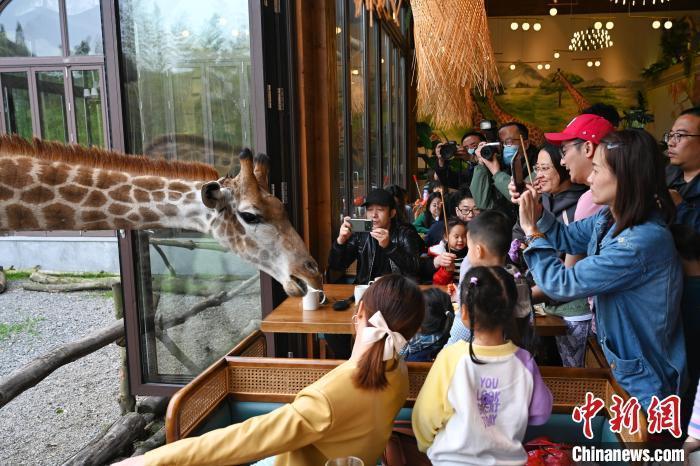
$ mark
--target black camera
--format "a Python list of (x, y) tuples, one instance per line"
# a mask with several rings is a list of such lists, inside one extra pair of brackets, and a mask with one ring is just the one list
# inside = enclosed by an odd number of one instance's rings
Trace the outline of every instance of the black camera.
[(501, 149), (501, 144), (498, 142), (491, 142), (493, 143), (488, 143), (482, 146), (480, 152), (481, 157), (486, 160), (492, 160), (495, 154), (499, 153)]
[(479, 123), (479, 130), (485, 137), (488, 142), (494, 142), (498, 141), (497, 130), (498, 127), (496, 121), (492, 120), (481, 120)]
[(444, 160), (450, 160), (454, 157), (458, 150), (458, 144), (454, 141), (449, 141), (441, 146), (440, 152), (441, 156)]

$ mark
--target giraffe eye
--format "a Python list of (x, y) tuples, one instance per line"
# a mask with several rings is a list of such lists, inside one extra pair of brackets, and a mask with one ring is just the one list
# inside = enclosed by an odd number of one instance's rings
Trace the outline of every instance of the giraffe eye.
[(258, 215), (247, 212), (238, 212), (238, 214), (244, 222), (248, 223), (249, 224), (258, 224), (262, 222), (262, 218)]

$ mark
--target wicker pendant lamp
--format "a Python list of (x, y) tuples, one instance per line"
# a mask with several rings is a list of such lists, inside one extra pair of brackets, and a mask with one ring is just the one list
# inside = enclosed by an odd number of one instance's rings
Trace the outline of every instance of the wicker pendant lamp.
[(475, 108), (471, 92), (472, 88), (484, 96), (487, 88), (496, 89), (500, 81), (493, 53), (484, 4), (484, 0), (412, 0), (411, 5), (413, 10), (417, 76), (417, 113), (419, 119), (430, 119), (436, 128), (447, 128), (458, 126), (472, 126)]
[[(488, 88), (494, 90), (501, 84), (492, 48), (485, 8), (483, 0), (410, 0), (414, 20), (415, 64), (416, 71), (414, 75), (417, 80), (417, 115), (419, 119), (430, 120), (434, 127), (445, 129), (457, 126), (472, 126), (475, 109), (472, 93), (474, 89), (484, 96)], [(366, 9), (382, 18), (396, 21), (403, 0), (355, 0), (357, 12), (363, 3)], [(388, 2), (390, 11), (384, 7)]]

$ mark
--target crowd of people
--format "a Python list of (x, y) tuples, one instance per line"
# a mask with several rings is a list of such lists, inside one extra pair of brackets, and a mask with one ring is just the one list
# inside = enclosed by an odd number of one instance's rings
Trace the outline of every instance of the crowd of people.
[[(347, 361), (299, 393), (294, 402), (269, 414), (155, 450), (131, 464), (208, 464), (220, 459), (235, 464), (263, 459), (259, 464), (322, 464), (330, 457), (354, 455), (374, 465), (391, 434), (392, 422), (407, 396), (408, 382), (405, 361), (434, 361), (411, 414), (417, 444), (433, 464), (524, 464), (528, 457), (521, 443), (527, 426), (546, 423), (552, 411), (552, 396), (541, 377), (534, 356), (537, 344), (534, 309), (564, 318), (567, 333), (556, 338), (556, 350), (563, 366), (582, 367), (587, 345), (592, 338), (600, 347), (617, 382), (646, 409), (654, 397), (680, 396), (689, 451), (700, 447), (700, 399), (693, 406), (700, 366), (700, 107), (683, 111), (660, 143), (642, 129), (616, 129), (620, 118), (611, 106), (596, 105), (578, 115), (560, 132), (546, 134), (547, 143), (538, 150), (530, 141), (526, 126), (513, 121), (498, 128), (499, 153), (481, 156), (488, 137), (476, 131), (463, 135), (460, 164), (454, 165), (440, 155), (444, 146), (436, 147), (435, 181), (427, 185), (428, 197), (412, 206), (407, 202), (405, 189), (396, 185), (370, 191), (363, 204), (373, 228), (368, 232), (353, 231), (349, 216), (344, 219), (330, 250), (328, 269), (337, 278), (354, 262), (357, 273), (345, 279), (359, 285), (374, 281), (357, 304), (353, 320), (357, 335)], [(512, 162), (519, 153), (533, 166), (524, 188), (518, 188), (512, 177)], [(431, 283), (444, 287), (421, 290), (416, 283)], [(245, 441), (253, 432), (257, 442)], [(336, 346), (350, 343), (337, 339)]]

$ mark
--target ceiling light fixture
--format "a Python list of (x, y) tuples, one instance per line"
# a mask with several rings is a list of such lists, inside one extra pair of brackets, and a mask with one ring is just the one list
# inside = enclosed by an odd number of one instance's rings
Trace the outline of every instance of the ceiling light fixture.
[(523, 24), (522, 22), (522, 28), (524, 31), (528, 31), (530, 28), (530, 24), (528, 22), (524, 22)]
[(516, 69), (516, 65), (514, 64), (512, 64), (509, 66), (510, 70), (514, 70)]
[(667, 30), (672, 28), (673, 24), (674, 23), (670, 20), (668, 20), (664, 22), (664, 28), (667, 29)]
[(540, 31), (542, 27), (542, 26), (539, 22), (535, 22), (533, 26), (534, 31)]
[(560, 57), (560, 53), (558, 52), (554, 52), (554, 55), (553, 55), (555, 59), (561, 58)]
[(558, 12), (557, 8), (555, 7), (554, 7), (549, 10), (550, 17), (551, 16), (556, 16)]
[(516, 30), (517, 30), (519, 26), (517, 22), (512, 22), (510, 26), (511, 30), (515, 31)]
[(629, 3), (633, 7), (637, 6), (637, 4), (644, 6), (650, 5), (651, 6), (658, 4), (656, 3), (662, 4), (666, 3), (670, 3), (670, 0), (610, 0), (611, 2), (625, 6)]
[(652, 28), (655, 29), (659, 29), (661, 26), (661, 22), (658, 20), (654, 20), (652, 23)]
[(597, 29), (593, 28), (574, 32), (571, 39), (570, 38), (569, 50), (573, 51), (590, 50), (594, 50), (612, 47), (613, 43), (609, 31), (605, 29)]

